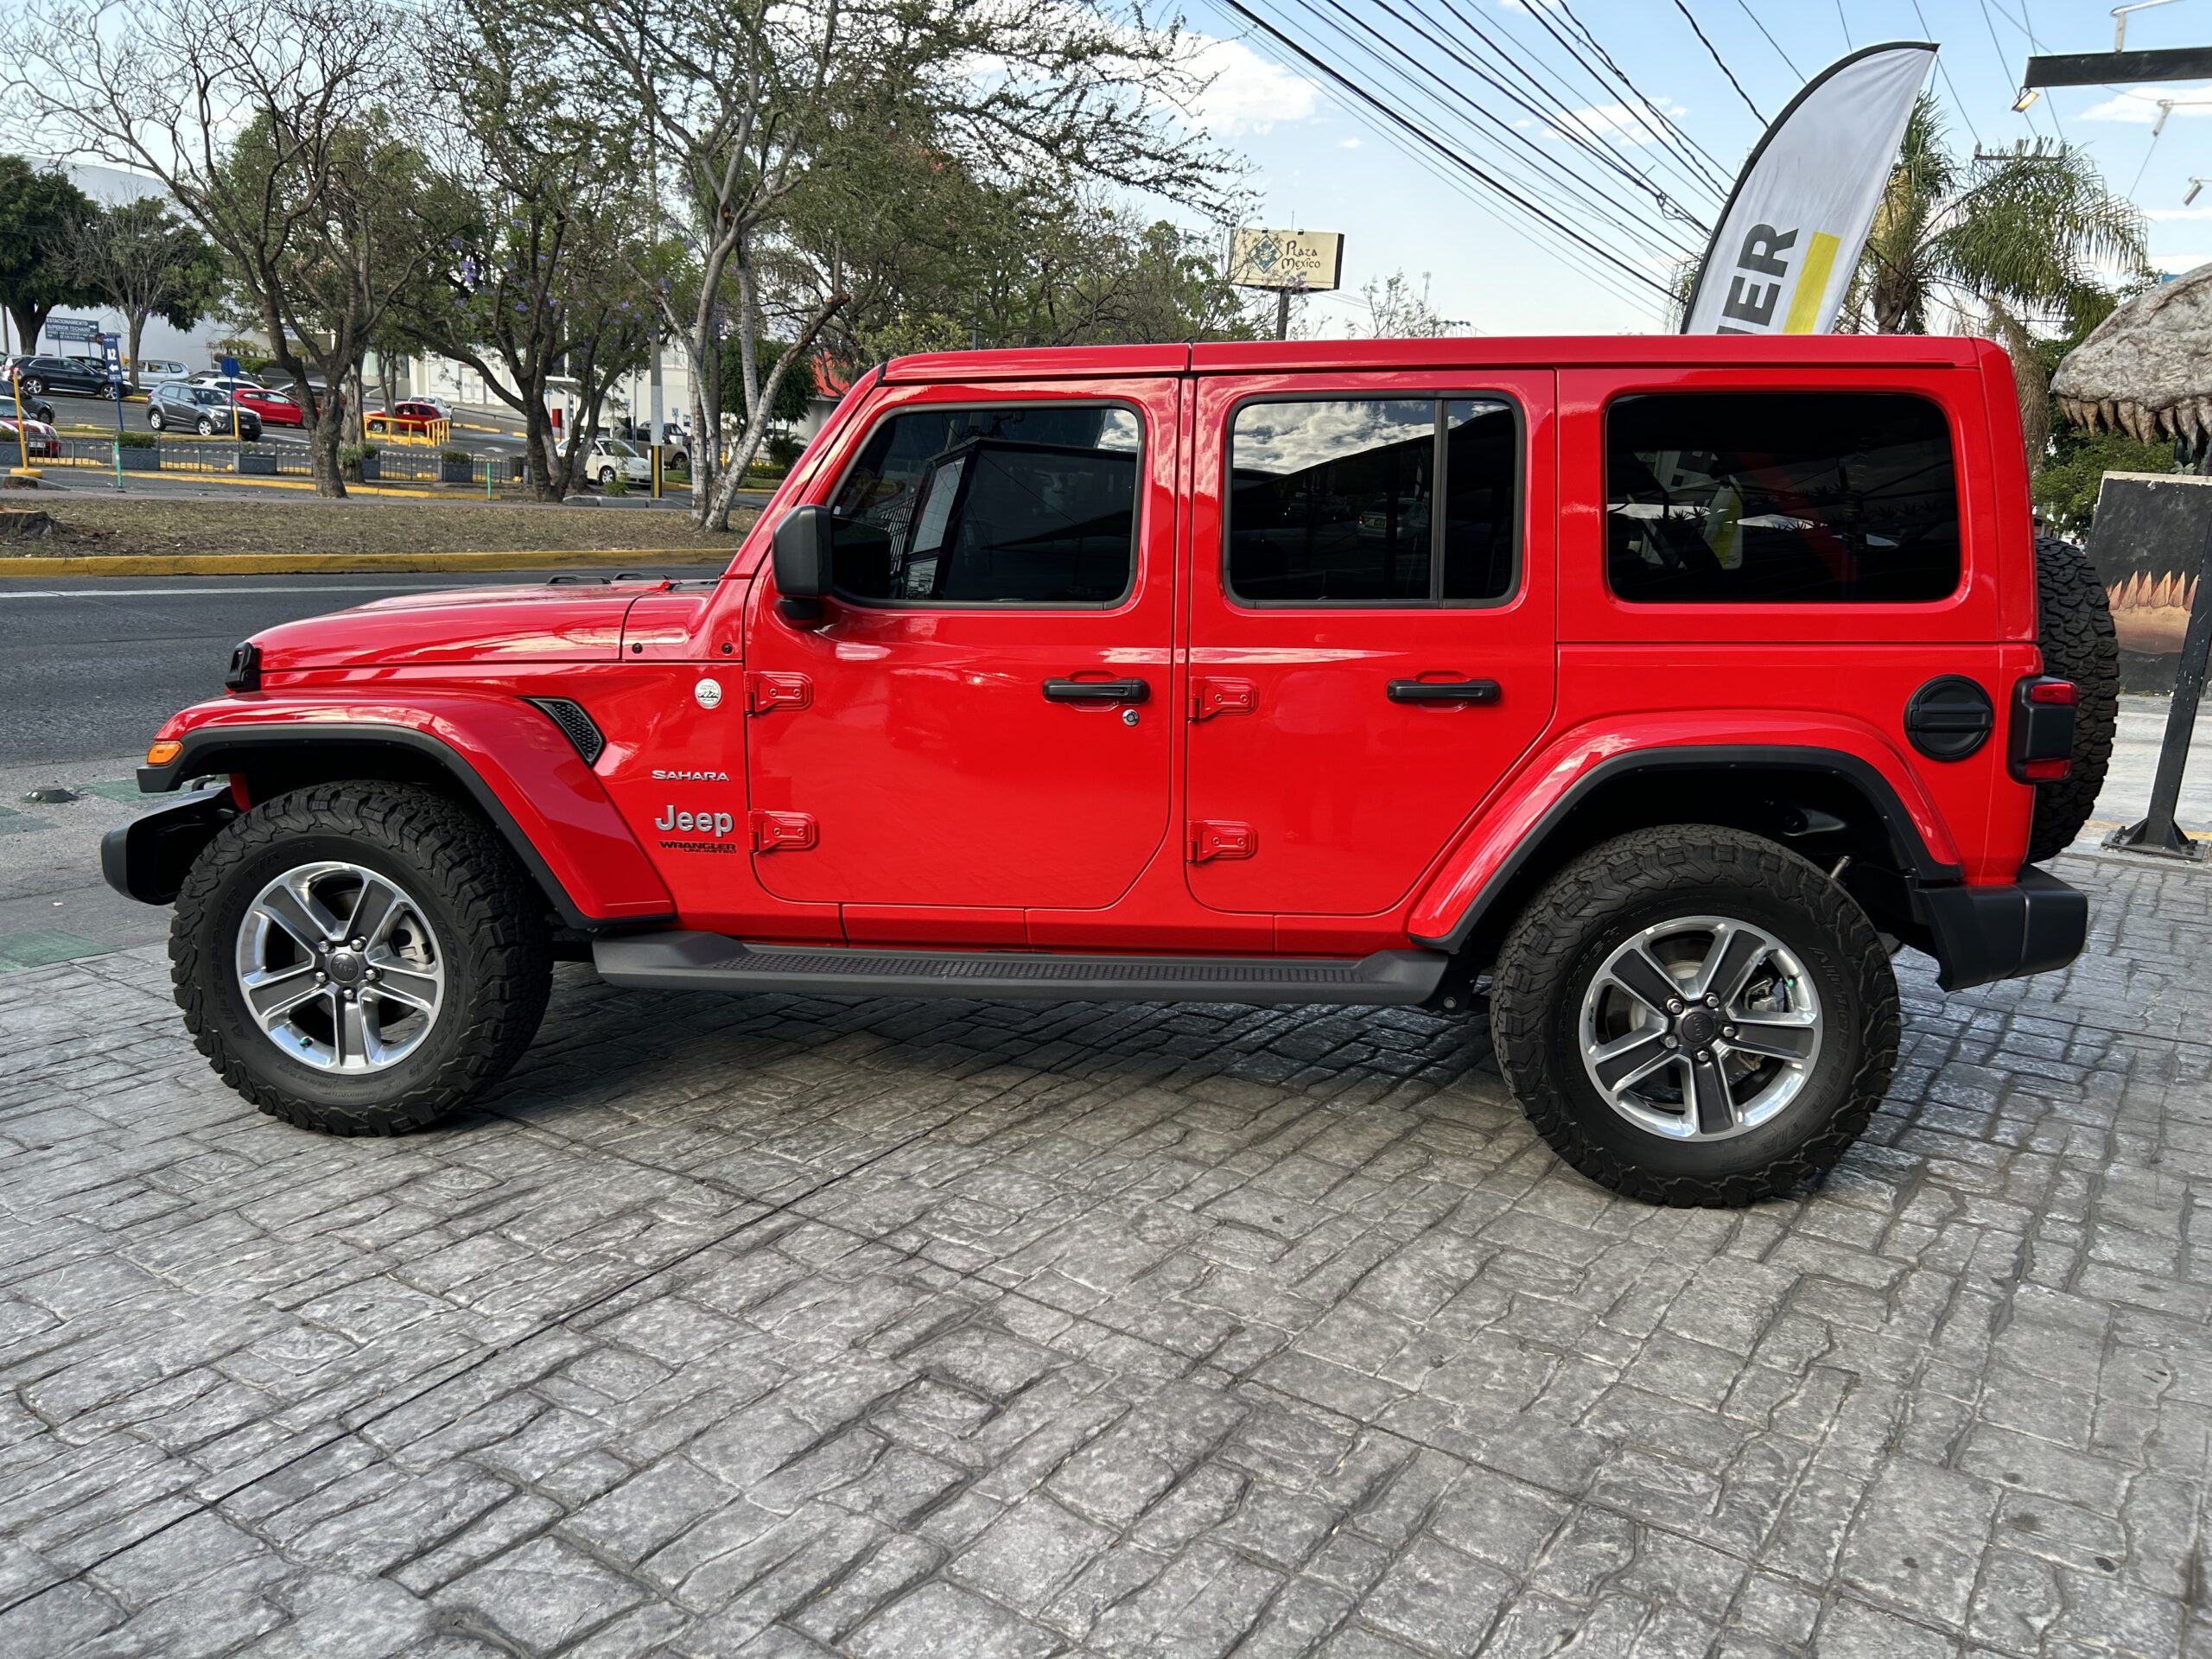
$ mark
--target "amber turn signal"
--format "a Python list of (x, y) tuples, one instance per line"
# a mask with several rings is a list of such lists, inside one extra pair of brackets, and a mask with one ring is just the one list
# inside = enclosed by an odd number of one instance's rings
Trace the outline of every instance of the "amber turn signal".
[(183, 747), (180, 740), (162, 740), (152, 743), (147, 751), (146, 764), (150, 766), (166, 766), (175, 759)]

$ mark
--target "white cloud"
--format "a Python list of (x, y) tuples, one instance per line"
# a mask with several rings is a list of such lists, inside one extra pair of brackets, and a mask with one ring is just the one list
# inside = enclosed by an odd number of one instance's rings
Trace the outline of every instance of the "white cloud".
[(2212, 254), (2200, 253), (2153, 254), (2149, 257), (2149, 263), (2156, 270), (2170, 275), (2181, 275), (2212, 261)]
[(2173, 101), (2171, 114), (2174, 118), (2212, 116), (2212, 93), (2202, 86), (2178, 91), (2173, 87), (2153, 86), (2126, 89), (2072, 118), (2086, 121), (2107, 122), (2148, 126), (2158, 120), (2160, 99)]
[(1362, 147), (1363, 139), (1355, 136), (1339, 141), (1338, 147), (1344, 149), (1356, 149)]
[(1541, 120), (1524, 117), (1515, 121), (1514, 126), (1524, 131), (1545, 128), (1602, 143), (1612, 143), (1629, 147), (1640, 147), (1660, 142), (1657, 135), (1664, 130), (1662, 116), (1678, 120), (1688, 112), (1687, 108), (1663, 96), (1652, 102), (1614, 103), (1583, 107)]
[(1240, 41), (1192, 35), (1186, 66), (1193, 74), (1210, 82), (1191, 105), (1188, 113), (1200, 125), (1219, 136), (1267, 132), (1276, 124), (1305, 120), (1317, 110), (1321, 92), (1318, 84), (1279, 66)]
[(2146, 209), (2142, 212), (2145, 219), (2154, 221), (2212, 219), (2212, 206), (2201, 206)]

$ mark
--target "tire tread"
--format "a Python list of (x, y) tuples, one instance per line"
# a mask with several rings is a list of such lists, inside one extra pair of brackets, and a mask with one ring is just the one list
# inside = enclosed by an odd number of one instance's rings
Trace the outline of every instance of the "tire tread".
[[(461, 1106), (505, 1072), (529, 1046), (550, 997), (550, 957), (541, 900), (506, 846), (480, 817), (447, 798), (417, 786), (353, 782), (316, 785), (259, 804), (224, 828), (196, 860), (179, 894), (170, 934), (171, 974), (175, 998), (195, 1045), (226, 1084), (265, 1113), (296, 1126), (345, 1135), (392, 1135), (419, 1130)], [(210, 1005), (209, 975), (229, 970), (220, 954), (211, 963), (201, 938), (227, 877), (268, 845), (288, 837), (332, 834), (356, 838), (403, 858), (434, 882), (459, 919), (465, 938), (440, 943), (450, 963), (474, 957), (479, 965), (474, 1020), (444, 1065), (423, 1082), (377, 1107), (340, 1107), (310, 1100), (248, 1067)]]
[[(1810, 861), (1760, 836), (1717, 826), (1689, 825), (1652, 828), (1605, 842), (1568, 865), (1530, 901), (1501, 945), (1493, 975), (1490, 1025), (1500, 1065), (1535, 1130), (1562, 1158), (1598, 1184), (1628, 1197), (1674, 1206), (1736, 1207), (1794, 1192), (1818, 1181), (1862, 1134), (1883, 1096), (1897, 1058), (1901, 1027), (1896, 983), (1878, 935), (1854, 900)], [(1836, 925), (1860, 1007), (1868, 1011), (1844, 1106), (1791, 1153), (1754, 1172), (1713, 1177), (1658, 1174), (1637, 1167), (1582, 1132), (1560, 1079), (1551, 1075), (1552, 1038), (1578, 935), (1586, 931), (1590, 917), (1614, 913), (1653, 893), (1655, 872), (1684, 886), (1738, 884), (1757, 887)]]

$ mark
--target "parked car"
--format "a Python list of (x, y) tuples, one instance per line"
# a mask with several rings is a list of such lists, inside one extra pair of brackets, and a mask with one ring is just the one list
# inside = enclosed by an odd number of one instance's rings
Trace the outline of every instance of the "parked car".
[[(154, 431), (189, 430), (204, 436), (231, 433), (234, 428), (232, 397), (217, 387), (184, 383), (171, 383), (156, 388), (148, 402), (147, 423)], [(263, 428), (261, 416), (242, 402), (235, 408), (235, 429), (239, 438), (251, 442), (260, 438)]]
[(582, 476), (604, 487), (619, 474), (628, 482), (650, 484), (652, 471), (650, 454), (623, 438), (602, 437), (595, 440), (582, 459)]
[(60, 459), (62, 450), (56, 428), (44, 421), (26, 417), (20, 423), (12, 416), (0, 416), (0, 465), (22, 456), (30, 459)]
[(268, 389), (242, 385), (235, 389), (233, 395), (242, 409), (252, 410), (264, 424), (294, 427), (304, 426), (304, 414), (300, 405), (289, 396)]
[(19, 402), (22, 414), (31, 419), (53, 423), (56, 418), (54, 408), (50, 403), (24, 389), (18, 384), (11, 387), (0, 379), (0, 410), (12, 416)]
[(13, 359), (16, 372), (25, 391), (36, 396), (49, 391), (86, 392), (105, 396), (109, 387), (105, 365), (98, 359), (32, 354)]
[(128, 376), (134, 385), (144, 389), (168, 380), (187, 378), (189, 375), (188, 365), (181, 362), (169, 359), (143, 359), (128, 365)]
[[(226, 691), (165, 721), (138, 777), (150, 792), (217, 783), (112, 831), (102, 862), (119, 891), (176, 909), (171, 950), (184, 1021), (216, 1072), (264, 1112), (340, 1134), (406, 1132), (472, 1100), (532, 1042), (556, 954), (585, 952), (616, 987), (820, 995), (1415, 1006), (1460, 1016), (1483, 992), (1503, 1075), (1555, 1152), (1605, 1188), (1665, 1205), (1742, 1205), (1817, 1179), (1866, 1128), (1897, 1065), (1901, 1016), (1891, 950), (1928, 952), (1948, 990), (2062, 968), (2085, 942), (2087, 899), (2038, 868), (2084, 828), (2111, 752), (2117, 670), (2104, 589), (2080, 550), (2033, 532), (2010, 363), (1995, 344), (1948, 337), (1771, 335), (1212, 344), (951, 353), (896, 359), (859, 381), (717, 582), (630, 579), (394, 598), (259, 632), (232, 654)], [(1401, 523), (1427, 506), (1427, 539), (1363, 536), (1363, 514)]]
[(429, 438), (442, 434), (447, 417), (439, 412), (436, 405), (423, 399), (397, 399), (389, 410), (370, 411), (364, 415), (364, 429), (367, 435)]
[(261, 380), (254, 377), (243, 374), (233, 376), (225, 375), (219, 371), (207, 370), (194, 373), (188, 378), (189, 384), (212, 387), (227, 392), (241, 390), (258, 391), (266, 389)]

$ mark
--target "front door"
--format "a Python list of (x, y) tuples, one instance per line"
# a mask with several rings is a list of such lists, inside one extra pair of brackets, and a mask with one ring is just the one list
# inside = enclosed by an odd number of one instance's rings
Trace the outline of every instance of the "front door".
[[(817, 496), (836, 515), (833, 590), (818, 626), (796, 625), (779, 613), (770, 571), (757, 583), (747, 632), (747, 750), (760, 881), (786, 899), (843, 903), (851, 938), (936, 937), (1020, 943), (1022, 907), (1104, 908), (1128, 887), (1168, 835), (1173, 552), (1181, 382), (1163, 378), (1036, 384), (991, 395), (946, 387), (889, 387), (830, 468)], [(975, 912), (914, 932), (915, 909)]]
[(1380, 914), (1400, 904), (1474, 809), (1545, 728), (1554, 690), (1553, 378), (1548, 371), (1486, 374), (1215, 377), (1199, 382), (1195, 409), (1186, 850), (1191, 890), (1204, 905), (1225, 911), (1342, 916)]

